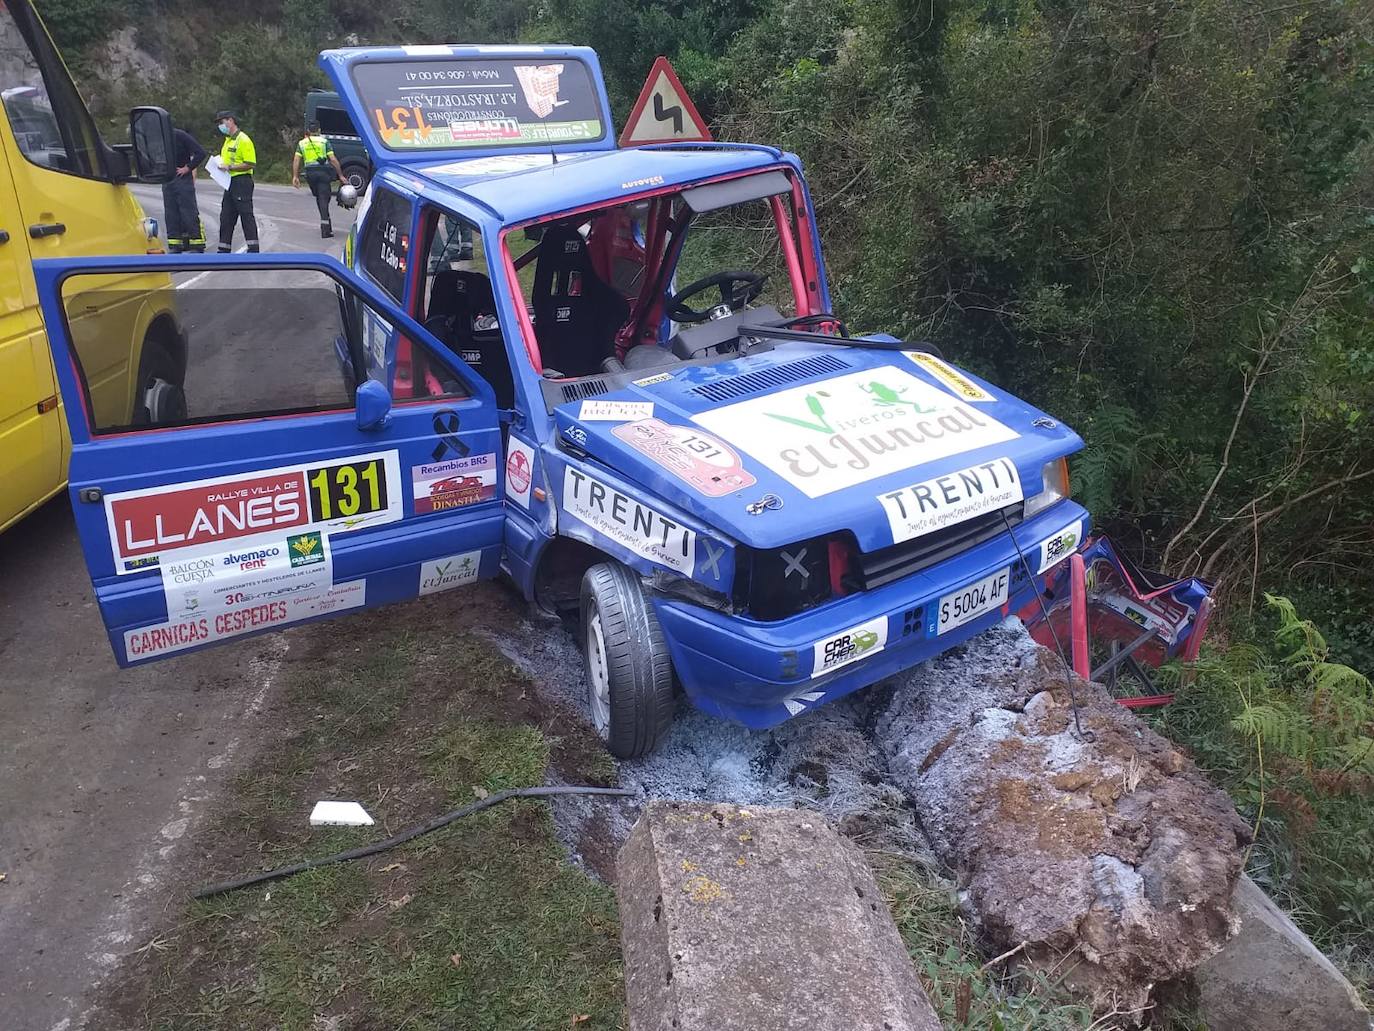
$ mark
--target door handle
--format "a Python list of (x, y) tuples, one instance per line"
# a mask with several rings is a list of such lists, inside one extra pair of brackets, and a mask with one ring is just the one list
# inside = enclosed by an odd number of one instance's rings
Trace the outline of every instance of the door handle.
[(29, 234), (31, 238), (38, 239), (50, 236), (65, 234), (66, 230), (65, 224), (58, 222), (52, 223), (40, 223), (34, 224), (29, 227)]
[(5, 230), (0, 230), (0, 244), (8, 243), (11, 235)]

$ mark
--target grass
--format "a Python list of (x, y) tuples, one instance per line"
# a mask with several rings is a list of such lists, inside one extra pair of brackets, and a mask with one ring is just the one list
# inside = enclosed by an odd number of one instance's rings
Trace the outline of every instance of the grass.
[[(107, 1025), (178, 1031), (194, 1029), (469, 1029), (620, 1028), (625, 1018), (614, 893), (566, 863), (546, 803), (514, 800), (378, 856), (189, 904), (124, 966), (106, 1003)], [(487, 791), (544, 783), (552, 763), (566, 779), (605, 778), (613, 769), (573, 720), (536, 707), (527, 681), (479, 637), (446, 629), (459, 624), (430, 605), (422, 623), (411, 606), (322, 626), (296, 639), (284, 676), (284, 701), (274, 719), (287, 730), (234, 784), (223, 816), (196, 841), (204, 858), (189, 880), (203, 883), (357, 846), (467, 802)], [(316, 798), (358, 798), (379, 823), (372, 829), (309, 830), (305, 817)]]

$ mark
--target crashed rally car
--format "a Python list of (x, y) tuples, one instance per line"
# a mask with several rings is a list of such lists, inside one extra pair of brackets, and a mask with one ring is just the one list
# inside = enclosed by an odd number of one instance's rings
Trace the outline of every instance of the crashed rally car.
[[(54, 260), (36, 263), (72, 435), (71, 496), (101, 610), (119, 664), (144, 663), (237, 637), (421, 596), (504, 574), (529, 598), (578, 627), (594, 725), (617, 756), (649, 751), (670, 723), (677, 683), (700, 709), (762, 729), (910, 667), (967, 639), (1033, 600), (1047, 571), (1083, 544), (1088, 515), (1069, 498), (1066, 458), (1082, 440), (1043, 412), (944, 360), (932, 347), (883, 336), (851, 336), (831, 301), (812, 202), (797, 157), (766, 146), (712, 143), (617, 148), (597, 58), (589, 48), (427, 46), (330, 50), (320, 57), (378, 165), (341, 263), (324, 255), (281, 254)], [(133, 426), (103, 423), (92, 404), (110, 364), (92, 327), (90, 293), (119, 287), (119, 273), (152, 268), (174, 272), (189, 342), (185, 417)]]

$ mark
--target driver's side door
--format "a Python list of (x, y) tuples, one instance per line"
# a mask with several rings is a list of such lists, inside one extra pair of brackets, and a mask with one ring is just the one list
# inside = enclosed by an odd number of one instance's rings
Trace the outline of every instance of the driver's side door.
[[(145, 662), (231, 639), (451, 588), (498, 572), (503, 528), (499, 421), (490, 388), (452, 355), (433, 345), (429, 359), (450, 369), (447, 393), (393, 405), (382, 384), (367, 379), (362, 337), (365, 313), (420, 341), (421, 329), (375, 286), (325, 256), (246, 257), (118, 258), (36, 262), (35, 271), (73, 441), (69, 487), (82, 546), (113, 651), (120, 665)], [(82, 356), (99, 341), (100, 319), (80, 317), (96, 289), (123, 289), (110, 273), (154, 269), (175, 271), (174, 288), (108, 300), (145, 309), (145, 321), (167, 327), (141, 359), (149, 404), (119, 410), (91, 404)]]

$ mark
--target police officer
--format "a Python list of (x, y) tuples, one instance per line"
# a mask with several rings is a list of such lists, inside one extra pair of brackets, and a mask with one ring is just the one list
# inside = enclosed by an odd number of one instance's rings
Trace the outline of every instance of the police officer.
[(234, 113), (225, 109), (216, 114), (217, 127), (224, 138), (220, 155), (222, 168), (230, 175), (230, 183), (222, 200), (220, 220), (219, 252), (231, 252), (235, 221), (241, 220), (248, 253), (259, 253), (258, 229), (253, 209), (254, 171), (256, 163), (255, 147), (248, 135), (240, 130)]
[(194, 252), (203, 254), (206, 242), (203, 223), (200, 218), (195, 187), (196, 171), (207, 159), (207, 152), (190, 133), (177, 127), (173, 132), (174, 142), (175, 178), (162, 186), (164, 205), (164, 218), (170, 253)]
[(332, 183), (335, 178), (342, 184), (347, 182), (339, 162), (328, 139), (320, 134), (320, 122), (312, 121), (306, 125), (306, 135), (298, 142), (292, 165), (292, 186), (299, 189), (301, 166), (305, 165), (307, 180), (311, 191), (315, 198), (320, 217), (321, 238), (329, 238), (333, 236), (329, 210)]

